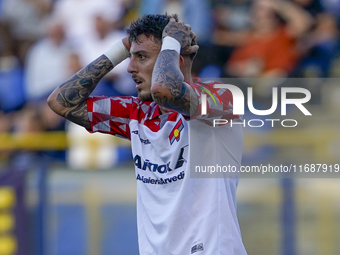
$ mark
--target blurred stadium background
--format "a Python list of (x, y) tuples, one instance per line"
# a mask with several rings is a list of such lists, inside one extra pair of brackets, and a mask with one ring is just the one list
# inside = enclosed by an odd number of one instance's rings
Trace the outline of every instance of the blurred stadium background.
[[(307, 87), (312, 93), (312, 99), (307, 107), (314, 115), (305, 119), (297, 109), (290, 109), (290, 118), (298, 119), (299, 125), (295, 129), (276, 128), (246, 128), (243, 163), (249, 165), (270, 163), (274, 165), (314, 163), (339, 164), (340, 152), (339, 116), (340, 80), (340, 55), (339, 46), (340, 0), (291, 0), (296, 12), (294, 17), (282, 16), (278, 19), (268, 1), (250, 0), (0, 0), (0, 255), (138, 255), (135, 207), (136, 186), (129, 142), (105, 135), (89, 134), (84, 130), (64, 121), (49, 110), (45, 102), (49, 93), (71, 75), (105, 51), (111, 44), (124, 36), (123, 28), (133, 19), (144, 13), (178, 13), (197, 32), (200, 49), (193, 68), (193, 75), (205, 78), (279, 77), (311, 79)], [(330, 178), (305, 178), (241, 178), (238, 191), (238, 211), (242, 234), (248, 253), (254, 255), (340, 255), (340, 185), (336, 174)], [(134, 95), (134, 84), (125, 72), (127, 61), (102, 81), (94, 93), (98, 95)], [(269, 106), (271, 86), (253, 85), (259, 99), (256, 103), (259, 108)], [(289, 37), (282, 37), (281, 30), (296, 22), (306, 26)], [(253, 41), (249, 34), (257, 35), (263, 32), (260, 28), (266, 27), (274, 40)], [(246, 48), (249, 56), (239, 56)], [(246, 61), (238, 68), (240, 62)]]

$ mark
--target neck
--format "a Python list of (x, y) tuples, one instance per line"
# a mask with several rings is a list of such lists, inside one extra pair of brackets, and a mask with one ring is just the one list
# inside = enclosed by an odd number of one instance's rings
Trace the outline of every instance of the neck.
[(191, 72), (187, 73), (183, 73), (184, 79), (185, 82), (190, 83), (192, 82), (192, 79)]
[(187, 56), (186, 58), (185, 56), (184, 61), (180, 68), (182, 73), (184, 77), (184, 81), (187, 82), (192, 82), (191, 70), (192, 68), (192, 62)]

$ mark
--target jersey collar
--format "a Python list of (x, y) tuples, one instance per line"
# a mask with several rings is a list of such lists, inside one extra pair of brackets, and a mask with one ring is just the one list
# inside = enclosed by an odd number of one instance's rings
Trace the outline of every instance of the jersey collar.
[[(152, 102), (149, 107), (147, 114), (149, 117), (148, 119), (152, 120), (153, 119), (159, 118), (159, 117), (161, 114), (160, 106), (158, 105), (154, 102)], [(168, 114), (170, 115), (177, 114), (177, 112), (172, 110), (170, 110)]]

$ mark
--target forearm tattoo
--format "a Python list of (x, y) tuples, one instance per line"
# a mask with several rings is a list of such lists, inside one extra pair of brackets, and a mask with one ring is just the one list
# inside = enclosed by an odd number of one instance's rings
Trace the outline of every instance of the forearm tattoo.
[(70, 108), (62, 115), (66, 118), (74, 122), (87, 128), (90, 128), (86, 102), (87, 99), (101, 79), (111, 70), (114, 68), (111, 62), (106, 56), (103, 55), (82, 69), (74, 75), (68, 80), (60, 86), (56, 99), (59, 104), (66, 108)]
[(160, 105), (166, 108), (174, 110), (187, 116), (192, 116), (196, 113), (198, 106), (198, 101), (196, 97), (192, 88), (184, 82), (184, 77), (180, 70), (178, 65), (179, 61), (179, 55), (174, 51), (169, 50), (165, 50), (160, 52), (153, 71), (152, 80), (152, 86), (157, 86), (159, 87), (153, 95), (152, 95), (155, 102)]

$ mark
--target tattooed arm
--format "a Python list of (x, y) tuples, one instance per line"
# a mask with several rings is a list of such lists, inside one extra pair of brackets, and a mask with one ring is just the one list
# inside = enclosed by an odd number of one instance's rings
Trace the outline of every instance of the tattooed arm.
[(179, 60), (180, 56), (176, 51), (170, 50), (166, 50), (160, 52), (153, 71), (152, 84), (152, 95), (155, 102), (160, 105), (168, 109), (174, 110), (187, 116), (193, 116), (196, 112), (198, 106), (197, 97), (190, 85), (184, 82), (184, 77), (180, 70), (179, 65)]
[(78, 72), (52, 92), (48, 99), (48, 104), (53, 111), (69, 120), (86, 128), (90, 129), (86, 100), (95, 88), (99, 82), (109, 71), (113, 69), (113, 65), (109, 59), (104, 55), (102, 55), (91, 63)]
[(69, 120), (86, 128), (91, 129), (88, 114), (86, 101), (101, 79), (118, 64), (125, 59), (129, 55), (129, 51), (131, 46), (128, 37), (126, 37), (120, 41), (116, 42), (108, 51), (78, 72), (52, 92), (48, 99), (48, 104), (53, 111)]
[(176, 22), (172, 19), (164, 29), (163, 32), (163, 38), (166, 36), (170, 36), (176, 39), (181, 45), (181, 53), (184, 57), (180, 56), (175, 50), (162, 50), (159, 54), (152, 75), (152, 95), (155, 102), (161, 106), (165, 107), (165, 108), (174, 110), (187, 116), (192, 116), (196, 113), (198, 106), (198, 99), (192, 87), (188, 84), (186, 82), (179, 65), (181, 57), (182, 64), (187, 66), (183, 68), (184, 75), (187, 77), (191, 77), (191, 65), (190, 54), (195, 54), (198, 49), (197, 45), (192, 45), (192, 43), (195, 38), (195, 34), (191, 30), (190, 26), (186, 25), (182, 22)]

